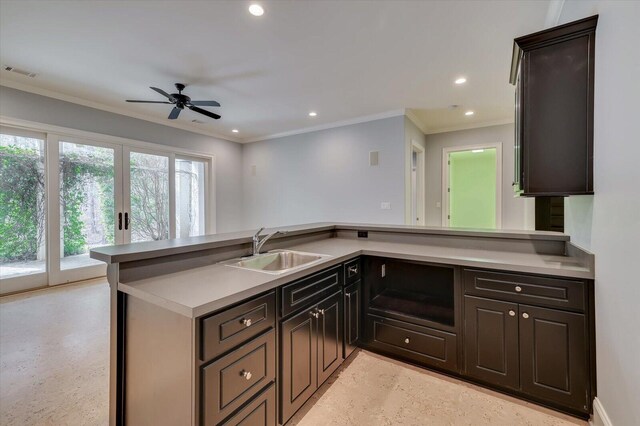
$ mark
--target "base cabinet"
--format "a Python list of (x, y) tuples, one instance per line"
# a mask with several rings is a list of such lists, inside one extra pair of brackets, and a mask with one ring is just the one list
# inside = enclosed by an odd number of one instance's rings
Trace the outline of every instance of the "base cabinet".
[(345, 315), (344, 324), (345, 328), (344, 333), (344, 357), (345, 359), (351, 355), (356, 348), (360, 339), (361, 321), (362, 316), (361, 307), (361, 282), (358, 281), (345, 288), (344, 293), (344, 307)]
[(280, 383), (281, 401), (280, 420), (282, 424), (286, 423), (291, 417), (313, 394), (317, 389), (339, 366), (343, 360), (342, 344), (343, 332), (343, 319), (342, 290), (314, 305), (281, 322), (281, 368)]
[(589, 373), (587, 355), (586, 323), (585, 315), (580, 314), (524, 305), (519, 305), (520, 362), (520, 379), (522, 392), (554, 404), (572, 408), (579, 411), (587, 412), (589, 405)]
[(465, 372), (468, 376), (496, 386), (512, 389), (537, 400), (568, 410), (585, 413), (589, 413), (589, 379), (587, 329), (586, 319), (584, 314), (469, 296), (465, 296)]
[(469, 296), (465, 296), (465, 329), (464, 356), (467, 375), (479, 380), (512, 389), (518, 389), (519, 383), (518, 316), (518, 304)]

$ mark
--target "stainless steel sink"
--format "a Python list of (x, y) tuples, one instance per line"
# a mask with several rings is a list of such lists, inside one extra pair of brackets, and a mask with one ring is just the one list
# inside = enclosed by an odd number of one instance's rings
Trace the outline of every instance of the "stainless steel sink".
[(283, 273), (316, 263), (332, 256), (326, 255), (286, 250), (275, 250), (270, 252), (232, 261), (226, 265), (244, 269), (254, 270), (272, 274), (278, 274)]

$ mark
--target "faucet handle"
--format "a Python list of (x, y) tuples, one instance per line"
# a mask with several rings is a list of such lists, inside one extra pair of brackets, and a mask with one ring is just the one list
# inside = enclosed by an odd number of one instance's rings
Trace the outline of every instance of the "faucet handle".
[(256, 237), (260, 237), (258, 236), (262, 233), (261, 232), (266, 228), (262, 227), (253, 235)]

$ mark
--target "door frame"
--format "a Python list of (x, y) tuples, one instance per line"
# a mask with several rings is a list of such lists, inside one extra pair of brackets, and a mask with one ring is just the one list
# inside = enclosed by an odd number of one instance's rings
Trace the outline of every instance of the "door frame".
[(450, 227), (450, 218), (449, 174), (449, 154), (454, 152), (469, 151), (476, 149), (496, 149), (496, 229), (502, 229), (502, 142), (492, 142), (472, 145), (444, 147), (442, 150), (442, 186), (441, 190), (442, 210), (441, 222), (443, 227)]
[(417, 152), (416, 173), (416, 212), (417, 218), (411, 217), (413, 214), (413, 205), (414, 201), (413, 196), (413, 180), (410, 179), (410, 224), (417, 226), (423, 226), (426, 224), (425, 217), (425, 185), (425, 148), (420, 145), (413, 140), (411, 140), (410, 163), (410, 176), (412, 171), (413, 152)]
[[(47, 260), (49, 286), (90, 279), (106, 275), (106, 265), (92, 265), (65, 270), (60, 269), (63, 256), (59, 247), (62, 240), (60, 229), (61, 218), (60, 203), (60, 180), (59, 165), (60, 143), (64, 142), (114, 149), (114, 220), (117, 216), (117, 212), (122, 211), (123, 201), (123, 193), (117, 189), (122, 187), (122, 145), (53, 133), (47, 133), (47, 178), (48, 183), (47, 194), (50, 198), (47, 202), (47, 212), (48, 216), (47, 229), (48, 255)], [(114, 244), (123, 244), (123, 231), (118, 230), (116, 225), (117, 219), (113, 222), (114, 232)], [(59, 244), (52, 244), (57, 240)]]

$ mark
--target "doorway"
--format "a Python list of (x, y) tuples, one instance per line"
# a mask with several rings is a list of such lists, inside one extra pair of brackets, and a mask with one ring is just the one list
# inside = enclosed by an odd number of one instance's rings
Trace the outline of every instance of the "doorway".
[(502, 177), (501, 168), (502, 162), (501, 143), (471, 146), (443, 148), (443, 215), (442, 220), (443, 226), (460, 228), (497, 229), (501, 228), (501, 185)]
[(424, 227), (425, 221), (425, 171), (424, 167), (425, 161), (425, 153), (424, 148), (412, 141), (411, 148), (411, 186), (411, 217), (410, 224)]

